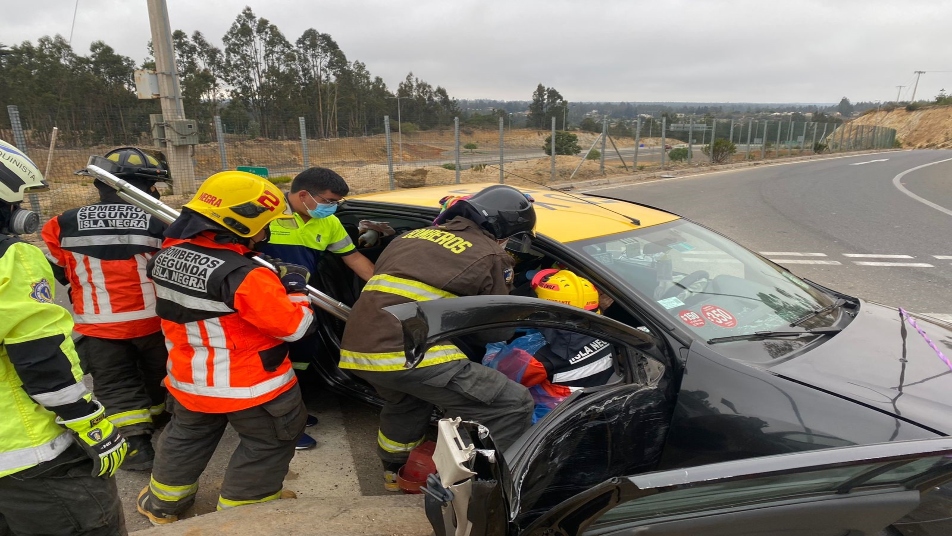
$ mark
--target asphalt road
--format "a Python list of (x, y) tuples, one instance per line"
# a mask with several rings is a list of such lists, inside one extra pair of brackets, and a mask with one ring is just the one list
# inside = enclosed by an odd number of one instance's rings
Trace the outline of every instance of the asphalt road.
[[(952, 197), (952, 151), (920, 150), (840, 157), (804, 162), (778, 164), (649, 182), (631, 186), (600, 189), (596, 193), (661, 207), (718, 230), (749, 248), (762, 253), (800, 275), (852, 295), (922, 313), (952, 314)], [(894, 185), (894, 180), (920, 199), (915, 199)]]

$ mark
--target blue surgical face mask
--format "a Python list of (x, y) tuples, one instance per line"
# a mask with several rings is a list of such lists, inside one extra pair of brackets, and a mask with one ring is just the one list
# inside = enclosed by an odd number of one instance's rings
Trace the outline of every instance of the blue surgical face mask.
[(338, 204), (334, 203), (325, 204), (317, 203), (313, 196), (308, 195), (315, 201), (315, 208), (311, 209), (307, 209), (310, 217), (318, 219), (325, 218), (334, 214), (337, 210)]

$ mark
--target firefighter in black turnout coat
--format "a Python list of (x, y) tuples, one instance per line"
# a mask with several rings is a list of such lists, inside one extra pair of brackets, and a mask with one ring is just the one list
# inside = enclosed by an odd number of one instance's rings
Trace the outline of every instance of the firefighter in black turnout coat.
[(512, 262), (504, 247), (505, 241), (513, 236), (531, 232), (535, 223), (535, 212), (528, 198), (513, 187), (498, 185), (487, 188), (468, 198), (457, 199), (439, 215), (435, 226), (411, 231), (395, 239), (378, 258), (374, 272), (354, 306), (342, 338), (340, 368), (350, 370), (373, 385), (384, 400), (378, 435), (378, 453), (384, 463), (385, 489), (397, 492), (396, 472), (406, 461), (411, 450), (422, 442), (434, 406), (440, 407), (448, 417), (462, 417), (480, 422), (491, 430), (497, 446), (504, 450), (531, 425), (533, 402), (526, 388), (510, 380), (499, 372), (470, 361), (458, 347), (448, 342), (433, 346), (415, 369), (406, 369), (402, 329), (400, 323), (382, 308), (401, 303), (486, 294), (504, 295), (509, 293), (513, 277)]

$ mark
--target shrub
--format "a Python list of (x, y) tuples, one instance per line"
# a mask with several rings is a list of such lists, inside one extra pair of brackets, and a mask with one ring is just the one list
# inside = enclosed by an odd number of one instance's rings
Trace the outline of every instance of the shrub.
[(601, 154), (599, 150), (597, 149), (592, 149), (588, 154), (586, 157), (587, 160), (598, 160), (601, 158)]
[(485, 171), (486, 167), (486, 164), (482, 163), (477, 164), (473, 165), (471, 169), (475, 172), (481, 172)]
[(914, 102), (907, 104), (905, 108), (907, 112), (908, 111), (915, 111), (920, 109), (923, 108), (923, 104), (919, 102)]
[(820, 142), (816, 142), (814, 146), (813, 150), (815, 154), (820, 154), (826, 152), (828, 148), (828, 145), (824, 143)]
[(274, 177), (269, 177), (268, 180), (274, 184), (285, 184), (291, 182), (293, 178), (290, 176), (278, 176)]
[[(578, 139), (577, 135), (564, 131), (556, 131), (555, 146), (555, 153), (558, 155), (575, 155), (581, 153), (581, 148), (578, 143)], [(546, 154), (551, 154), (551, 150), (552, 136), (550, 135), (545, 138), (543, 149)]]
[(413, 123), (409, 122), (403, 122), (399, 123), (398, 130), (404, 134), (412, 134), (420, 130), (419, 126)]
[(688, 149), (682, 147), (673, 149), (668, 152), (668, 156), (671, 161), (682, 161), (687, 160), (688, 156)]
[(702, 150), (704, 154), (710, 157), (713, 163), (723, 163), (729, 161), (732, 155), (736, 153), (736, 145), (728, 139), (720, 138), (722, 139), (717, 139), (711, 144), (706, 145)]
[(472, 155), (476, 148), (479, 146), (475, 143), (471, 142), (470, 143), (466, 143), (463, 147), (464, 149), (469, 150)]
[(441, 165), (445, 169), (451, 170), (455, 172), (456, 168), (455, 164), (451, 163), (446, 163)]

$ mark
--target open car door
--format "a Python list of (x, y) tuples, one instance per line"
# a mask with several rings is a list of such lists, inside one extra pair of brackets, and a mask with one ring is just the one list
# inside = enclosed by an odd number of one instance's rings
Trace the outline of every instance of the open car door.
[[(428, 480), (426, 510), (437, 536), (527, 535), (602, 535), (806, 536), (874, 535), (919, 506), (922, 494), (952, 479), (952, 439), (943, 438), (836, 448), (757, 458), (609, 479), (556, 505), (524, 527), (517, 522), (507, 506), (518, 502), (519, 497), (506, 497), (515, 490), (512, 479), (500, 454), (493, 452), (487, 432), (474, 423), (445, 420), (440, 423), (440, 438), (435, 459), (439, 473)], [(463, 436), (472, 436), (472, 444)]]
[[(435, 524), (449, 526), (447, 534), (467, 534), (470, 529), (455, 526), (455, 515), (440, 507), (451, 493), (460, 519), (473, 519), (472, 534), (492, 534), (494, 526), (505, 526), (516, 517), (518, 525), (527, 523), (561, 502), (612, 477), (649, 471), (657, 468), (673, 403), (667, 373), (668, 359), (658, 340), (648, 333), (603, 316), (553, 302), (514, 296), (478, 296), (402, 304), (386, 308), (403, 324), (408, 365), (415, 365), (430, 347), (443, 341), (487, 333), (503, 331), (507, 328), (553, 328), (597, 337), (612, 345), (617, 377), (603, 385), (577, 390), (528, 431), (506, 453), (510, 466), (494, 445), (489, 430), (474, 424), (465, 425), (461, 433), (442, 424), (437, 459), (444, 457), (440, 480), (430, 480), (431, 503), (429, 513)], [(478, 477), (455, 488), (457, 480), (464, 481), (475, 473)]]

